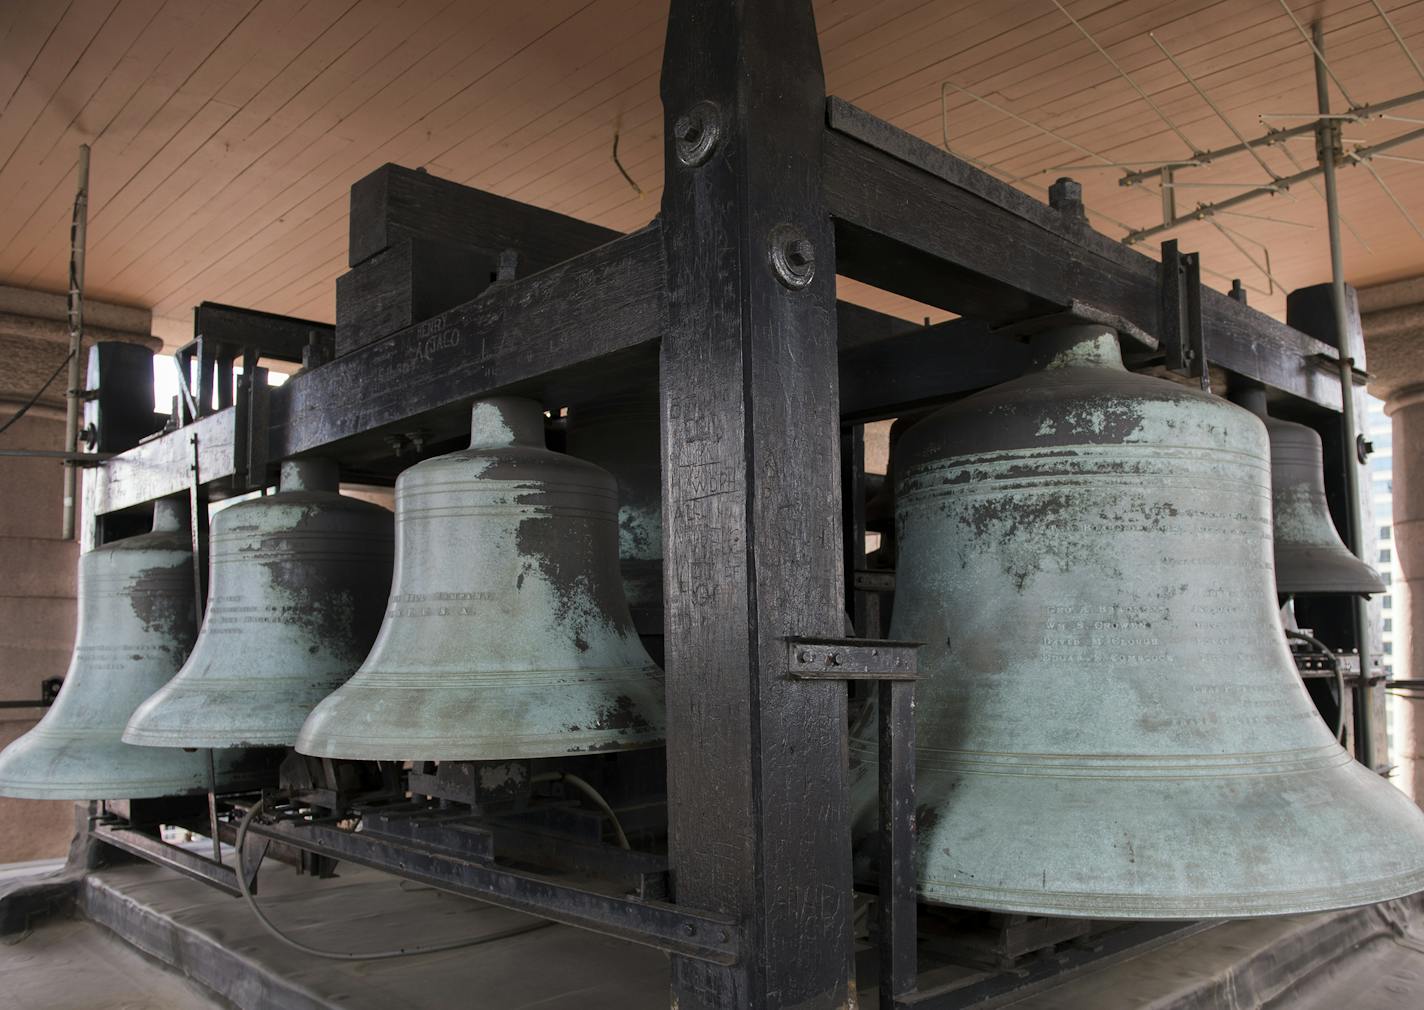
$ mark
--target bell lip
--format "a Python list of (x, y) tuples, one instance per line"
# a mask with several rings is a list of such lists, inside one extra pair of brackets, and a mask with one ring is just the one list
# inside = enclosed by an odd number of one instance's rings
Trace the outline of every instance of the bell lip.
[[(1251, 918), (1317, 913), (1359, 907), (1405, 897), (1424, 891), (1424, 866), (1416, 870), (1381, 878), (1342, 891), (1319, 889), (1301, 892), (1281, 891), (1249, 896), (1234, 893), (1180, 898), (1125, 894), (1096, 896), (1113, 900), (1108, 904), (1102, 901), (1002, 900), (961, 887), (927, 888), (917, 883), (917, 897), (927, 903), (1001, 913), (1127, 921), (1138, 920), (1182, 921)], [(992, 895), (1003, 896), (1005, 889), (992, 889)]]
[(244, 749), (291, 746), (297, 738), (297, 731), (266, 731), (255, 733), (234, 732), (230, 729), (220, 731), (215, 729), (199, 730), (166, 730), (130, 727), (125, 729), (121, 742), (132, 746), (177, 749)]
[(1369, 595), (1387, 592), (1389, 588), (1374, 569), (1343, 548), (1319, 547), (1287, 547), (1277, 550), (1275, 557), (1275, 585), (1279, 595), (1347, 594), (1354, 595)]
[(529, 738), (524, 747), (511, 747), (494, 750), (473, 748), (469, 739), (450, 739), (446, 741), (420, 741), (415, 754), (409, 738), (387, 741), (373, 741), (368, 737), (342, 737), (312, 733), (315, 739), (299, 738), (294, 748), (299, 754), (320, 758), (387, 761), (492, 761), (526, 760), (653, 749), (666, 746), (666, 733), (645, 737), (621, 738), (610, 745), (556, 748), (551, 746), (530, 746), (531, 741), (548, 738)]
[[(82, 800), (95, 799), (123, 799), (194, 795), (207, 792), (206, 770), (199, 764), (186, 773), (148, 767), (152, 764), (181, 759), (155, 755), (128, 753), (134, 749), (110, 733), (44, 731), (42, 723), (15, 740), (0, 755), (0, 796), (28, 799)], [(218, 776), (224, 788), (239, 789), (258, 785), (264, 780), (260, 774), (221, 769)]]

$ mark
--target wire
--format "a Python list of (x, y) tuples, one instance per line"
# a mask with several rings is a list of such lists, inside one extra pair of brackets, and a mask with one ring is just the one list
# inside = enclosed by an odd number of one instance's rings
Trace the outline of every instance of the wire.
[(531, 785), (543, 782), (556, 781), (566, 782), (575, 787), (596, 804), (610, 821), (621, 848), (630, 850), (631, 846), (618, 818), (612, 808), (597, 790), (585, 780), (574, 774), (559, 772), (550, 772), (533, 777), (530, 781)]
[(242, 861), (245, 840), (251, 822), (264, 807), (265, 799), (260, 798), (245, 813), (239, 825), (235, 839), (237, 883), (242, 896), (266, 931), (281, 942), (308, 955), (336, 960), (353, 961), (380, 960), (460, 949), (510, 937), (554, 925), (551, 920), (541, 920), (472, 938), (426, 946), (367, 952), (335, 952), (312, 947), (295, 940), (281, 931), (264, 913), (251, 893)]
[(1312, 635), (1308, 635), (1303, 631), (1296, 631), (1286, 627), (1286, 638), (1295, 638), (1317, 648), (1325, 654), (1331, 668), (1336, 674), (1336, 688), (1340, 693), (1340, 704), (1336, 704), (1336, 742), (1344, 743), (1344, 671), (1340, 667), (1340, 657), (1330, 651), (1330, 647)]
[(74, 355), (72, 349), (51, 375), (29, 400), (9, 419), (0, 428), (0, 433), (2, 433), (19, 420), (34, 406), (52, 383), (67, 366)]

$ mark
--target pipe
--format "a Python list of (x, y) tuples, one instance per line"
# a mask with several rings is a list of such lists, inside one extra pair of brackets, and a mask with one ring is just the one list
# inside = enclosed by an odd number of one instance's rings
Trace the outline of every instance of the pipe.
[[(1357, 439), (1353, 366), (1350, 347), (1336, 172), (1336, 156), (1339, 150), (1339, 127), (1335, 120), (1322, 119), (1317, 122), (1317, 151), (1325, 189), (1331, 268), (1331, 299), (1335, 323), (1342, 405), (1341, 422), (1346, 490), (1345, 509), (1350, 546), (1357, 556), (1361, 556), (1364, 540), (1361, 512), (1359, 468), (1354, 456)], [(1361, 662), (1361, 678), (1356, 691), (1354, 720), (1356, 759), (1370, 770), (1374, 769), (1370, 675), (1370, 646), (1368, 605), (1365, 597), (1354, 597), (1356, 642)], [(1329, 78), (1323, 55), (1324, 35), (1320, 22), (1312, 26), (1318, 111), (1324, 115), (1330, 112)]]
[[(71, 232), (71, 250), (69, 280), (69, 343), (68, 378), (66, 394), (66, 426), (63, 448), (65, 452), (77, 452), (82, 388), (83, 291), (87, 224), (87, 197), (89, 181), (90, 148), (87, 144), (79, 146), (78, 189), (74, 205)], [(62, 540), (74, 540), (77, 484), (77, 469), (67, 461), (64, 468)]]

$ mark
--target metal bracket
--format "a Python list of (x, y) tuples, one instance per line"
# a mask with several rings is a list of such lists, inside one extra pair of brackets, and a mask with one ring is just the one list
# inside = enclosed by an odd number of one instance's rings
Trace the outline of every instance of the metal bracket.
[(233, 491), (243, 493), (265, 486), (268, 461), (268, 431), (270, 419), (270, 388), (268, 384), (268, 369), (254, 366), (245, 357), (243, 374), (237, 378), (237, 394), (235, 403)]
[(807, 680), (899, 680), (912, 681), (917, 678), (917, 653), (922, 643), (890, 640), (796, 637), (787, 637), (787, 670), (793, 678)]
[(854, 571), (853, 582), (853, 589), (868, 592), (894, 592), (896, 587), (896, 576), (894, 571), (882, 570), (861, 569)]
[(63, 683), (63, 678), (57, 677), (50, 677), (41, 681), (41, 697), (37, 700), (6, 700), (0, 701), (0, 709), (38, 708), (51, 706), (57, 698)]
[(1199, 253), (1180, 253), (1176, 239), (1162, 242), (1161, 265), (1161, 342), (1167, 370), (1200, 379), (1203, 391), (1211, 391), (1202, 320), (1200, 266)]

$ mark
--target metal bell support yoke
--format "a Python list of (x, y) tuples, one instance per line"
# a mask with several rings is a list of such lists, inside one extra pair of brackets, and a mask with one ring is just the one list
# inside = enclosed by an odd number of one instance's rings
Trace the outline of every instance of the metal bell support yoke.
[(354, 759), (490, 760), (535, 758), (659, 745), (664, 737), (663, 675), (642, 647), (630, 617), (618, 568), (617, 494), (613, 478), (593, 464), (546, 450), (542, 407), (529, 399), (497, 398), (475, 403), (470, 448), (416, 464), (399, 477), (396, 490), (397, 570), (384, 623), (370, 657), (351, 680), (318, 706), (304, 726), (296, 749), (311, 756)]
[(136, 710), (123, 737), (129, 743), (160, 747), (259, 747), (292, 745), (309, 710), (356, 671), (375, 637), (391, 575), (393, 541), (391, 512), (378, 506), (339, 494), (336, 464), (320, 459), (283, 462), (277, 494), (245, 501), (216, 513), (210, 540), (211, 571), (208, 606), (192, 655), (177, 676)]
[[(1194, 389), (1125, 371), (1115, 332), (1082, 325), (1035, 336), (1036, 367), (1023, 377), (947, 406), (906, 433), (896, 459), (900, 559), (892, 637), (923, 641), (916, 695), (918, 888), (926, 901), (1009, 912), (1103, 919), (1192, 919), (1304, 912), (1376, 902), (1424, 889), (1424, 815), (1398, 790), (1351, 759), (1316, 714), (1280, 634), (1272, 572), (1270, 468), (1266, 430), (1250, 412)], [(876, 790), (874, 721), (858, 725), (851, 744), (859, 834), (872, 835)], [(861, 845), (857, 872), (868, 873), (875, 853)]]
[(1378, 573), (1355, 555), (1344, 545), (1330, 515), (1323, 478), (1323, 454), (1320, 436), (1308, 426), (1269, 417), (1263, 389), (1249, 389), (1233, 396), (1234, 400), (1257, 415), (1266, 426), (1270, 442), (1276, 588), (1280, 595), (1327, 593), (1368, 594), (1384, 592), (1386, 588)]
[[(173, 677), (189, 654), (196, 633), (192, 556), (185, 503), (170, 501), (155, 502), (152, 531), (105, 545), (82, 555), (78, 566), (78, 622), (75, 647), (60, 694), (38, 725), (0, 752), (0, 795), (34, 799), (83, 800), (144, 798), (202, 792), (209, 786), (206, 755), (178, 750), (157, 751), (121, 743), (124, 727), (136, 707)], [(241, 752), (220, 751), (213, 756), (219, 790), (262, 786), (262, 766), (250, 767)]]

